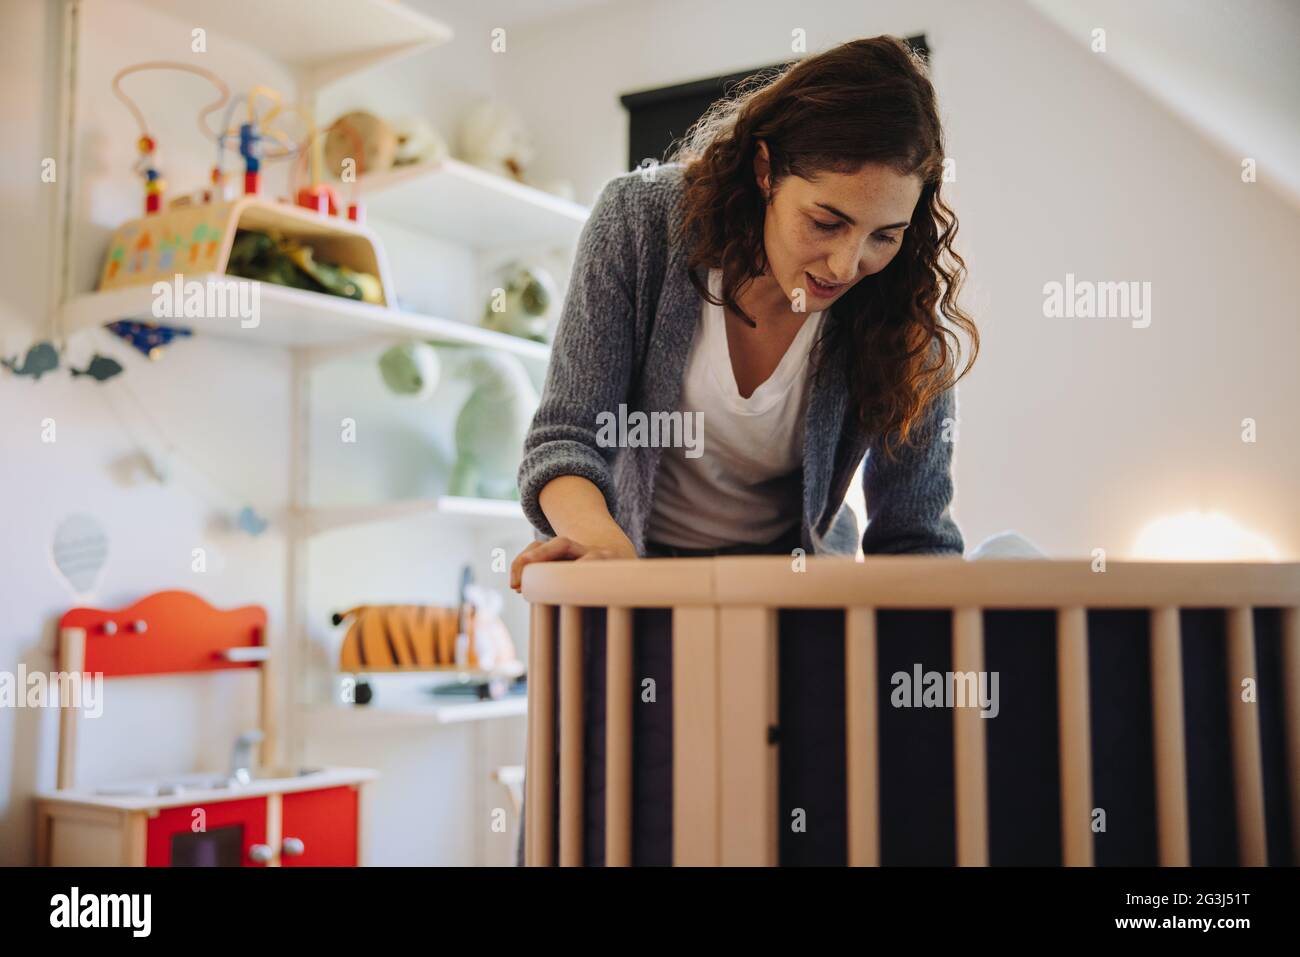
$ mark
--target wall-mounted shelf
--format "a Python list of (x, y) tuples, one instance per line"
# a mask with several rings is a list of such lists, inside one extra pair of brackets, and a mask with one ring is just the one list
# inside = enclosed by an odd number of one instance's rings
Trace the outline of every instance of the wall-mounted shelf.
[(395, 520), (424, 515), (441, 515), (477, 521), (494, 521), (521, 522), (525, 520), (521, 506), (518, 501), (484, 499), (453, 496), (441, 496), (436, 498), (393, 502), (370, 505), (310, 507), (299, 511), (302, 534), (314, 535), (344, 527)]
[(591, 211), (585, 206), (506, 179), (453, 158), (436, 163), (415, 165), (362, 176), (359, 181), (361, 198), (370, 217), (395, 223), (422, 234), (480, 249), (507, 246), (569, 246), (575, 243)]
[[(464, 323), (267, 283), (260, 283), (257, 323), (237, 317), (188, 319), (157, 318), (153, 314), (154, 294), (149, 286), (128, 287), (78, 296), (62, 306), (63, 327), (66, 334), (124, 319), (152, 322), (193, 329), (197, 335), (210, 335), (250, 344), (309, 348), (363, 345), (373, 339), (423, 339), (495, 349), (544, 364), (549, 357), (549, 346)], [(226, 276), (207, 274), (185, 278), (205, 283), (205, 294), (208, 284), (238, 281)]]
[(255, 48), (292, 69), (307, 86), (319, 87), (371, 66), (450, 42), (453, 31), (446, 25), (409, 8), (396, 0), (277, 0), (273, 3), (257, 0), (140, 0), (143, 5)]
[(334, 735), (342, 733), (371, 733), (377, 730), (443, 725), (502, 718), (521, 717), (527, 714), (527, 697), (520, 695), (501, 699), (461, 703), (433, 703), (393, 708), (329, 705), (303, 709), (301, 713), (303, 730), (307, 734)]

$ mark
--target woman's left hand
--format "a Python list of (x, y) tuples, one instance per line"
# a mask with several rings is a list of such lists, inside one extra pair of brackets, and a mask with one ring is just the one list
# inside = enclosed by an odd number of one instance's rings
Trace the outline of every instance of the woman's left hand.
[(622, 535), (620, 540), (602, 541), (587, 545), (566, 537), (557, 537), (544, 541), (532, 541), (514, 560), (511, 567), (511, 588), (520, 592), (523, 567), (534, 562), (570, 560), (580, 561), (587, 560), (635, 559), (639, 557), (629, 539)]

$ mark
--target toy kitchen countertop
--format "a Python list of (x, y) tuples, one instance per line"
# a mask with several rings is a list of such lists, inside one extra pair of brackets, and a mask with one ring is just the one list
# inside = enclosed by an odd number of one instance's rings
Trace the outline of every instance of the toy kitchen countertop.
[(66, 805), (101, 808), (120, 811), (146, 811), (174, 807), (189, 807), (227, 801), (360, 784), (378, 778), (378, 772), (372, 769), (343, 767), (255, 770), (247, 783), (223, 774), (198, 772), (116, 783), (95, 787), (88, 786), (42, 791), (35, 796), (40, 801)]

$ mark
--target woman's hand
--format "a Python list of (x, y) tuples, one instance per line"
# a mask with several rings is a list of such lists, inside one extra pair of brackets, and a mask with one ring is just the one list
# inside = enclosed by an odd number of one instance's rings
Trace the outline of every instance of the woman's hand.
[(520, 592), (523, 568), (530, 563), (567, 560), (637, 559), (638, 555), (632, 543), (619, 529), (616, 534), (584, 544), (567, 537), (556, 537), (543, 542), (539, 541), (531, 542), (514, 560), (511, 567), (511, 588)]

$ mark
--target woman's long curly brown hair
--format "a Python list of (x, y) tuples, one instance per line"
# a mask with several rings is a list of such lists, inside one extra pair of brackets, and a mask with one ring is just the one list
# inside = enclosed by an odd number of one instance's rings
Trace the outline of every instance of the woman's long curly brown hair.
[[(968, 372), (978, 352), (979, 336), (973, 320), (955, 303), (966, 265), (952, 247), (959, 221), (940, 196), (944, 161), (943, 135), (926, 63), (901, 39), (884, 36), (851, 41), (777, 70), (753, 75), (712, 106), (677, 146), (669, 160), (685, 164), (682, 233), (694, 229), (697, 237), (689, 256), (690, 280), (703, 297), (753, 323), (737, 303), (738, 291), (767, 269), (763, 225), (767, 202), (754, 176), (754, 159), (760, 139), (768, 145), (772, 193), (786, 175), (810, 178), (822, 171), (855, 172), (867, 164), (885, 164), (903, 175), (919, 175), (924, 187), (897, 254), (884, 269), (859, 281), (835, 302), (819, 336), (817, 356), (842, 356), (856, 421), (868, 434), (882, 436), (884, 455), (893, 459), (900, 444), (911, 445), (914, 427), (933, 401)], [(696, 274), (697, 267), (720, 267), (724, 276), (721, 301), (712, 296)], [(939, 314), (968, 334), (973, 351), (961, 374), (953, 373), (961, 352), (956, 333), (942, 324)], [(819, 376), (824, 365), (819, 357), (814, 373)]]

